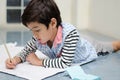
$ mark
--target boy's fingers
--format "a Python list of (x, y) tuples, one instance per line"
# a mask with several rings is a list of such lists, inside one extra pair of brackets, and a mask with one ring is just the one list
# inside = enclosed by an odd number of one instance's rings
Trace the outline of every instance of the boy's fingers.
[(8, 59), (6, 62), (7, 65), (11, 66), (15, 66), (15, 64), (13, 60)]
[(7, 65), (8, 64), (12, 64), (12, 61), (8, 59), (9, 60), (6, 60)]
[(6, 64), (6, 67), (9, 69), (14, 69), (15, 67), (15, 65)]

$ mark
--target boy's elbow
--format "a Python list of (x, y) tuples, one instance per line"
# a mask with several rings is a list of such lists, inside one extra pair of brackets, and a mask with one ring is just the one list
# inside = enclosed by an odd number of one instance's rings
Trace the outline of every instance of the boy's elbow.
[(66, 68), (71, 66), (72, 64), (72, 62), (62, 62), (63, 68)]

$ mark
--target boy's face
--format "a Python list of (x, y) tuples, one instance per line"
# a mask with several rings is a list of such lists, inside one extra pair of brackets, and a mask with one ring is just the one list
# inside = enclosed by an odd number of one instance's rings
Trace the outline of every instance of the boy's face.
[[(29, 24), (27, 24), (28, 27), (32, 31), (33, 35), (39, 41), (39, 43), (41, 43), (41, 44), (46, 44), (50, 40), (50, 41), (53, 41), (55, 36), (55, 33), (57, 33), (55, 32), (56, 29), (55, 30), (53, 29), (54, 25), (49, 24), (49, 28), (47, 29), (47, 27), (43, 24), (37, 22), (31, 22)], [(55, 28), (56, 28), (56, 27)], [(53, 30), (54, 30), (54, 31)]]

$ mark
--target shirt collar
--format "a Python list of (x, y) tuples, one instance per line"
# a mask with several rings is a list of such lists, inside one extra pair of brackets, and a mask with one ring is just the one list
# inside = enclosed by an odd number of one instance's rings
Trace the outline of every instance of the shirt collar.
[(54, 49), (57, 45), (58, 43), (59, 45), (62, 41), (62, 27), (60, 25), (58, 28), (57, 34), (53, 43), (53, 45)]

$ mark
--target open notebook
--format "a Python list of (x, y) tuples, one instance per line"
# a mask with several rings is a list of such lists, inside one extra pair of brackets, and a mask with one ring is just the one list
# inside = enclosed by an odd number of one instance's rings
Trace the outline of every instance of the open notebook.
[[(25, 78), (31, 80), (40, 80), (49, 76), (51, 76), (59, 72), (61, 72), (65, 70), (63, 69), (49, 68), (45, 68), (43, 67), (30, 65), (30, 64), (26, 62), (24, 63), (22, 63), (18, 65), (17, 66), (16, 68), (11, 70), (12, 69), (6, 69), (5, 65), (5, 61), (8, 57), (8, 56), (5, 49), (3, 45), (0, 45), (0, 71), (3, 72), (14, 75), (20, 77)], [(22, 48), (23, 47), (17, 47), (13, 44), (7, 44), (8, 49), (11, 55), (12, 56), (16, 55)], [(39, 57), (44, 58), (45, 58), (47, 57), (38, 51), (36, 53)]]

